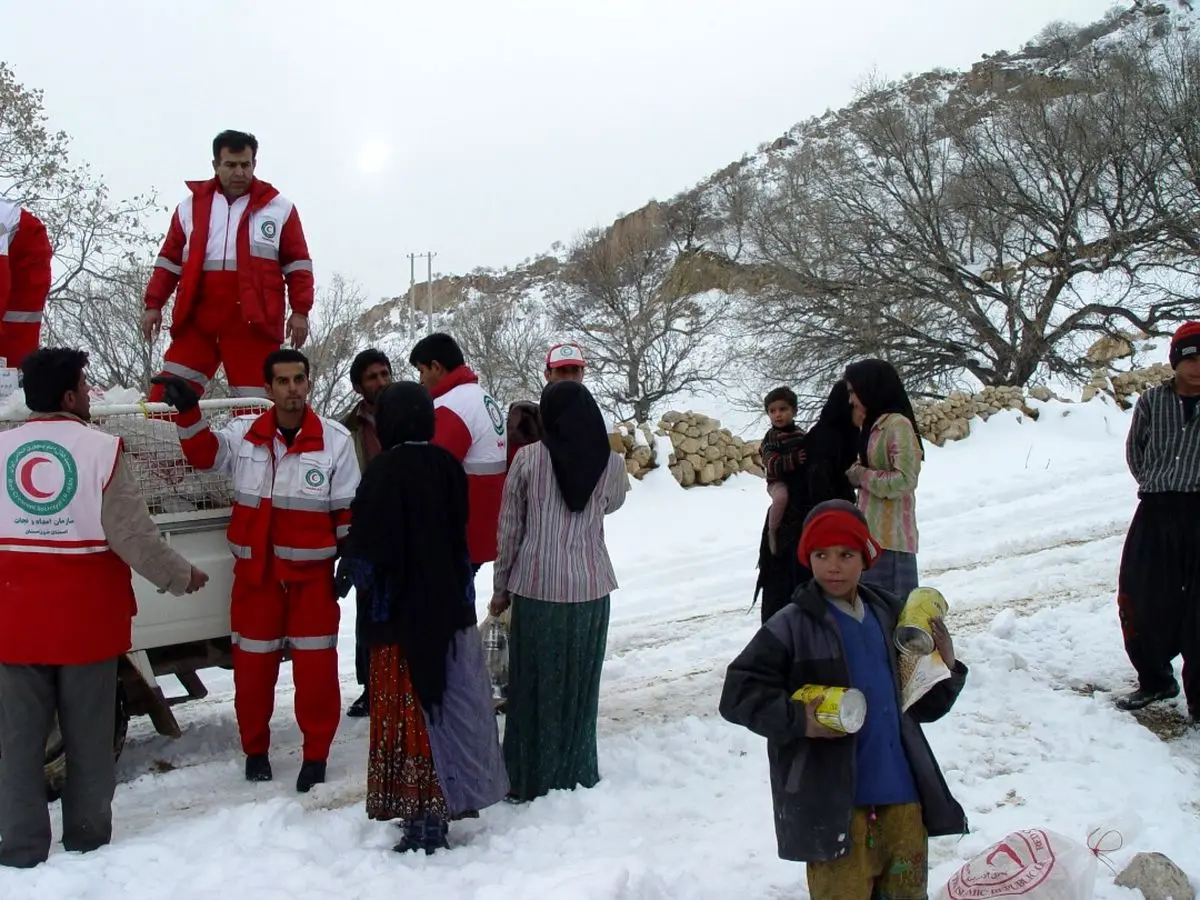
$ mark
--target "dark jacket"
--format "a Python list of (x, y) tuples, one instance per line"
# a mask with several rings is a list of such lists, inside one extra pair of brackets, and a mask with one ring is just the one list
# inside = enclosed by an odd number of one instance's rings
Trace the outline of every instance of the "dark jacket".
[(810, 570), (798, 561), (797, 550), (804, 522), (813, 505), (809, 492), (806, 463), (798, 470), (785, 474), (781, 480), (788, 486), (788, 503), (776, 535), (778, 553), (771, 553), (768, 537), (768, 515), (764, 516), (760, 542), (755, 599), (761, 594), (761, 619), (764, 623), (787, 604), (796, 588), (813, 578)]
[[(790, 697), (802, 685), (851, 686), (841, 633), (828, 602), (813, 581), (798, 589), (791, 603), (768, 621), (728, 668), (720, 704), (721, 716), (767, 738), (779, 857), (793, 861), (826, 861), (845, 855), (851, 850), (850, 829), (856, 780), (855, 738), (810, 739), (805, 736), (805, 706)], [(967, 823), (963, 809), (953, 798), (919, 723), (936, 721), (948, 712), (965, 684), (967, 668), (957, 661), (951, 678), (938, 684), (901, 717), (901, 738), (920, 796), (925, 825), (931, 837), (967, 833)], [(893, 635), (901, 604), (894, 595), (860, 584), (860, 595), (876, 614), (885, 635)], [(895, 647), (889, 639), (888, 648), (899, 695)]]

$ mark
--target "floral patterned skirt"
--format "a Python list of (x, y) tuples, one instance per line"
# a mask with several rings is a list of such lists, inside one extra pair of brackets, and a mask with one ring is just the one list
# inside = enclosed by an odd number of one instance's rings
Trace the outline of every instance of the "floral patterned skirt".
[(408, 665), (399, 647), (394, 644), (372, 647), (370, 663), (370, 735), (366, 808), (370, 819), (387, 821), (398, 819), (407, 822), (423, 818), (449, 819), (449, 812), (435, 769), (425, 717), (412, 684)]

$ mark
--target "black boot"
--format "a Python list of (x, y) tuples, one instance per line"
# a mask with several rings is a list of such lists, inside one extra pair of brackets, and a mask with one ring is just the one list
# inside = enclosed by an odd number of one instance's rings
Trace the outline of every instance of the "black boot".
[(314, 785), (324, 783), (326, 779), (326, 761), (305, 761), (302, 766), (297, 779), (296, 788), (297, 792), (308, 793)]
[(1155, 690), (1138, 689), (1132, 693), (1116, 700), (1114, 705), (1119, 709), (1125, 711), (1134, 711), (1142, 709), (1154, 703), (1172, 699), (1178, 696), (1180, 692), (1180, 688), (1178, 682), (1172, 682), (1169, 686)]
[(393, 851), (400, 853), (422, 850), (428, 855), (432, 855), (439, 849), (450, 849), (447, 839), (449, 824), (431, 814), (403, 823), (404, 836), (400, 842), (393, 846)]
[(369, 716), (369, 695), (367, 691), (364, 691), (359, 698), (354, 701), (348, 709), (346, 715), (352, 718), (361, 718)]
[(248, 782), (268, 782), (272, 780), (273, 776), (271, 764), (266, 754), (256, 754), (246, 756), (245, 767), (245, 777)]

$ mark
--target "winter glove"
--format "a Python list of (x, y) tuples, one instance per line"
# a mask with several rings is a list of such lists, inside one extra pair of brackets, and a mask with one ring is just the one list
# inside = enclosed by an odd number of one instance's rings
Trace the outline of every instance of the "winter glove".
[(348, 596), (353, 585), (352, 568), (347, 559), (343, 557), (338, 560), (335, 575), (335, 587), (337, 598), (344, 598)]
[(186, 412), (197, 407), (199, 403), (199, 397), (189, 384), (181, 377), (173, 375), (160, 375), (151, 379), (151, 384), (164, 385), (164, 399), (166, 403), (180, 412)]

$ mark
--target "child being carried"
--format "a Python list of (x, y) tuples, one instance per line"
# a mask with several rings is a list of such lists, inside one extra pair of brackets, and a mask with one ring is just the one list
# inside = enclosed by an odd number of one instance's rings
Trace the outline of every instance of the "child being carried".
[(785, 386), (773, 390), (764, 398), (764, 407), (772, 426), (763, 439), (760, 447), (771, 503), (768, 515), (768, 539), (771, 555), (778, 555), (777, 534), (788, 504), (789, 494), (785, 478), (800, 469), (805, 460), (804, 441), (807, 434), (795, 424), (798, 404), (798, 398), (794, 391)]

